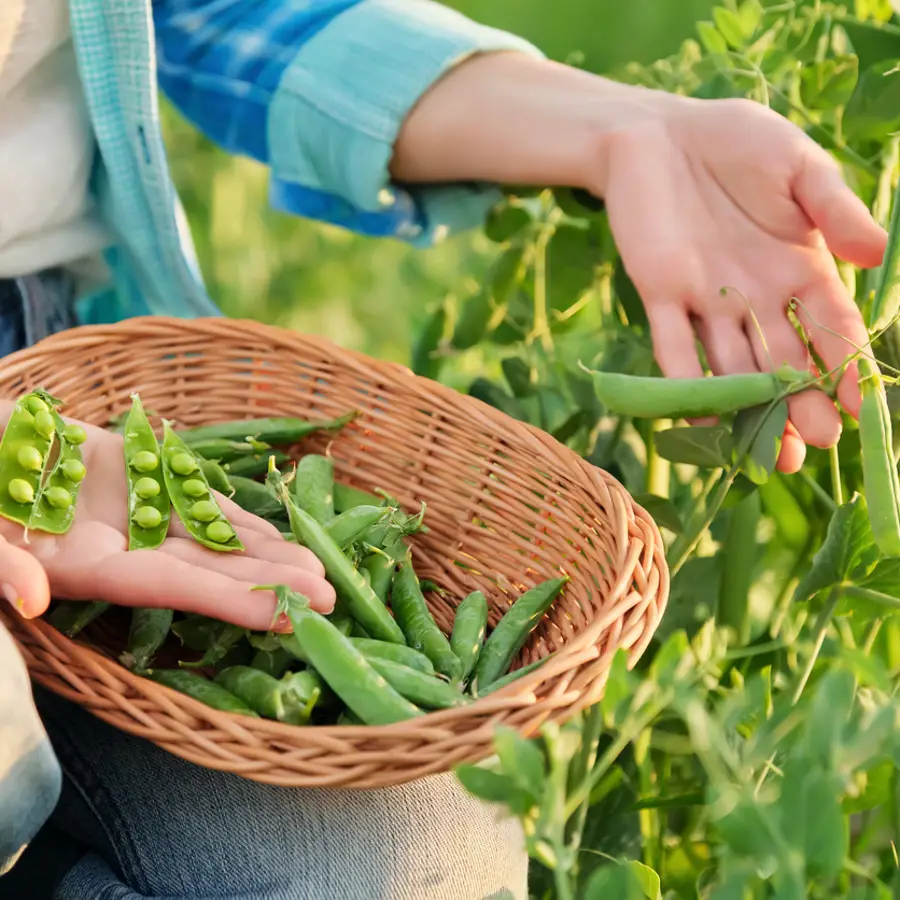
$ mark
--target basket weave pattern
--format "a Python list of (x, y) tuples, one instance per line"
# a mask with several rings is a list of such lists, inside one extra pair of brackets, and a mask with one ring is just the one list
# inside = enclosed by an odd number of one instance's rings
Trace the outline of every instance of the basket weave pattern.
[(304, 443), (303, 452), (331, 447), (337, 479), (364, 489), (384, 488), (411, 510), (426, 501), (429, 532), (412, 539), (416, 571), (449, 592), (428, 597), (438, 623), (449, 632), (454, 603), (474, 589), (482, 589), (490, 601), (492, 626), (521, 591), (562, 572), (572, 579), (519, 657), (517, 666), (559, 650), (544, 666), (503, 690), (463, 708), (432, 713), (413, 721), (380, 727), (297, 727), (221, 713), (125, 670), (96, 637), (94, 646), (70, 640), (42, 621), (25, 621), (0, 607), (0, 617), (15, 636), (34, 680), (113, 725), (193, 762), (273, 785), (368, 788), (401, 783), (490, 755), (494, 726), (505, 724), (528, 736), (547, 720), (561, 721), (601, 698), (614, 652), (625, 646), (635, 661), (647, 646), (665, 608), (669, 584), (659, 531), (613, 477), (585, 462), (544, 433), (396, 365), (382, 363), (316, 339), (247, 321), (149, 318), (67, 331), (0, 361), (0, 396), (13, 398), (40, 385), (66, 401), (64, 414), (101, 426), (130, 407), (130, 393), (138, 391), (146, 408), (184, 427), (265, 415), (329, 418), (357, 409), (362, 415), (338, 436), (319, 436)]

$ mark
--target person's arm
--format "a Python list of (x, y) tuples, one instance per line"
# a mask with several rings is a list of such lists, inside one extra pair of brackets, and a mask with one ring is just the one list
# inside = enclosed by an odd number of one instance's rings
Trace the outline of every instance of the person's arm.
[(542, 53), (519, 37), (480, 25), (432, 0), (322, 0), (314, 4), (291, 4), (281, 0), (234, 0), (226, 5), (212, 0), (153, 0), (159, 79), (162, 90), (183, 114), (223, 149), (259, 160), (272, 170), (272, 204), (286, 212), (337, 224), (367, 235), (395, 237), (425, 245), (456, 231), (480, 225), (500, 195), (491, 179), (437, 179), (442, 184), (406, 185), (391, 176), (390, 166), (399, 132), (422, 97), (448, 74), (479, 54), (506, 53), (542, 60)]

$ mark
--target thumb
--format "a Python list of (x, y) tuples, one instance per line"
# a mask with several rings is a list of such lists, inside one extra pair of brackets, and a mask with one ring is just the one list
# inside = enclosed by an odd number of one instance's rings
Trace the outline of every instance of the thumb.
[(862, 268), (873, 268), (881, 265), (887, 242), (887, 232), (876, 223), (866, 205), (849, 187), (831, 156), (822, 148), (811, 141), (804, 156), (803, 164), (793, 182), (793, 195), (814, 226), (820, 230), (831, 253), (847, 262)]
[(47, 574), (38, 559), (27, 551), (10, 543), (4, 538), (0, 536), (0, 589), (3, 595), (16, 611), (26, 618), (34, 618), (45, 612), (50, 603), (50, 590)]

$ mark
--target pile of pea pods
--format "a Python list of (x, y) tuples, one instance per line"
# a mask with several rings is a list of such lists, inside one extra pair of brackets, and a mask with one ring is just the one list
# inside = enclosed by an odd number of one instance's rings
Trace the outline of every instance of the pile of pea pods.
[[(137, 395), (129, 412), (111, 426), (123, 434), (128, 491), (129, 550), (154, 549), (164, 541), (174, 514), (190, 536), (214, 552), (240, 552), (243, 548), (216, 495), (227, 496), (245, 510), (274, 523), (286, 539), (306, 546), (321, 560), (339, 600), (327, 617), (312, 610), (307, 599), (283, 585), (259, 585), (278, 596), (276, 620), (287, 614), (292, 631), (253, 631), (209, 617), (155, 608), (133, 608), (120, 662), (135, 672), (222, 711), (294, 724), (382, 725), (407, 720), (433, 710), (465, 706), (543, 664), (548, 657), (510, 673), (512, 662), (565, 586), (566, 577), (548, 580), (521, 594), (488, 634), (488, 601), (478, 590), (459, 601), (449, 638), (439, 629), (424, 596), (439, 587), (418, 580), (407, 538), (425, 530), (425, 507), (411, 515), (386, 493), (371, 494), (335, 481), (333, 462), (329, 456), (310, 452), (295, 463), (282, 449), (317, 431), (337, 432), (356, 417), (353, 413), (326, 422), (289, 418), (243, 420), (177, 431), (166, 421), (159, 441)], [(31, 429), (24, 445), (12, 420), (0, 448), (3, 460), (15, 455), (18, 466), (4, 472), (8, 496), (16, 493), (54, 522), (71, 521), (84, 468), (78, 448), (84, 438), (58, 416), (58, 402), (42, 393), (22, 399), (13, 415), (17, 429)], [(108, 610), (111, 604), (56, 601), (48, 618), (55, 627), (73, 638)], [(43, 432), (57, 434), (62, 453), (45, 482), (33, 459), (17, 452), (26, 444), (45, 456)], [(75, 474), (66, 503), (54, 505), (45, 493)], [(33, 511), (16, 520), (42, 527)]]

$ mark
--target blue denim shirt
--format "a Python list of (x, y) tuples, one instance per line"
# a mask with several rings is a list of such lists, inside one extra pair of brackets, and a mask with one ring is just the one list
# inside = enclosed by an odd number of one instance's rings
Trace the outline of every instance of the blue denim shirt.
[(168, 172), (158, 116), (157, 82), (181, 111), (224, 149), (253, 157), (271, 167), (271, 203), (280, 210), (346, 227), (360, 233), (428, 245), (455, 231), (479, 224), (498, 196), (491, 186), (451, 185), (409, 189), (391, 184), (388, 168), (393, 144), (404, 119), (421, 96), (450, 68), (475, 53), (511, 49), (539, 56), (539, 51), (518, 37), (480, 25), (432, 0), (152, 0), (126, 0), (69, 0), (77, 60), (99, 149), (93, 187), (103, 213), (119, 240), (107, 255), (114, 282), (106, 290), (81, 300), (78, 310), (81, 322), (107, 321), (147, 313), (187, 316), (218, 314), (201, 283), (184, 216)]

